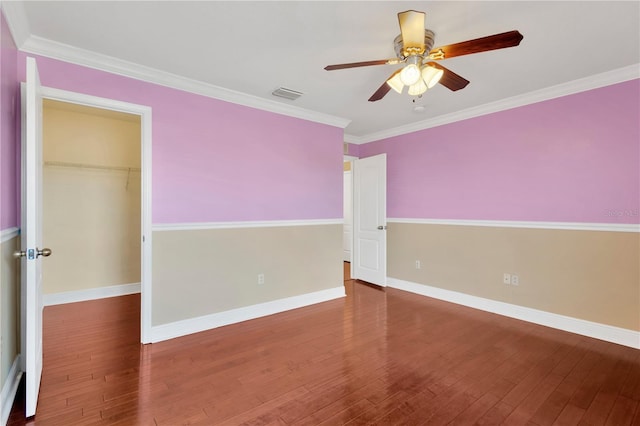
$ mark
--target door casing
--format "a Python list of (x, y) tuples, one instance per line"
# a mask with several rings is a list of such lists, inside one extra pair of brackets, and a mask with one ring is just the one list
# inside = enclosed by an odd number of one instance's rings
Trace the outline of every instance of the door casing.
[(152, 146), (152, 111), (151, 107), (73, 92), (42, 86), (42, 99), (48, 99), (126, 113), (140, 116), (141, 124), (141, 234), (141, 332), (140, 343), (151, 343), (152, 311), (152, 236), (151, 208)]

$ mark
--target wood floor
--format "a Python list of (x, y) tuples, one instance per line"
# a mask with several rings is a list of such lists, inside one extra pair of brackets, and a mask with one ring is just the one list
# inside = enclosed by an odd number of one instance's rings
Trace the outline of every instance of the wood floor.
[(25, 424), (22, 399), (16, 401), (8, 425), (36, 424), (41, 425), (176, 425), (185, 424), (218, 425), (422, 424), (603, 425), (640, 425), (640, 351), (391, 289), (385, 290), (346, 280), (349, 297), (147, 346), (139, 345), (139, 297), (135, 295), (44, 308), (44, 369), (37, 417)]

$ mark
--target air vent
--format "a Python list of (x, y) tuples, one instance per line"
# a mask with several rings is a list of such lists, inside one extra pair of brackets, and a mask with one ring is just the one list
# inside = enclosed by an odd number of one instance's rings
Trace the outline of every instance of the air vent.
[(289, 89), (281, 87), (272, 92), (272, 95), (279, 97), (280, 97), (291, 100), (295, 100), (300, 97), (303, 93)]

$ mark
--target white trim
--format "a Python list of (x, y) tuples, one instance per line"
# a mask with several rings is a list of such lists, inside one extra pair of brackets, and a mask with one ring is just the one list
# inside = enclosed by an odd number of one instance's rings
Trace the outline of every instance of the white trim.
[(598, 74), (515, 96), (435, 117), (422, 121), (413, 123), (360, 136), (344, 134), (344, 142), (356, 144), (362, 144), (419, 131), (476, 117), (528, 105), (598, 88), (640, 78), (640, 64), (632, 65)]
[(43, 295), (43, 302), (44, 306), (48, 306), (71, 303), (120, 296), (140, 293), (141, 289), (141, 283), (132, 283), (130, 284), (125, 284), (72, 291), (47, 294)]
[(640, 232), (640, 224), (595, 223), (563, 222), (545, 222), (523, 221), (505, 221), (483, 220), (432, 219), (402, 218), (390, 218), (386, 221), (393, 223), (425, 224), (440, 225), (470, 226), (493, 227), (520, 228), (545, 229), (566, 230), (595, 231), (618, 232)]
[(40, 55), (107, 72), (184, 91), (262, 110), (341, 128), (345, 128), (352, 120), (306, 109), (278, 101), (263, 98), (199, 81), (98, 53), (42, 38), (31, 34), (19, 48), (23, 52)]
[(320, 219), (298, 220), (284, 220), (262, 221), (248, 221), (226, 222), (204, 222), (184, 223), (154, 224), (152, 228), (154, 232), (159, 231), (173, 231), (196, 230), (221, 229), (246, 228), (280, 227), (303, 226), (330, 225), (341, 225), (345, 222), (343, 218), (338, 218), (334, 219)]
[(211, 329), (282, 312), (343, 297), (345, 297), (345, 286), (341, 286), (315, 292), (272, 301), (222, 312), (156, 326), (152, 326), (151, 338), (154, 343)]
[(150, 337), (152, 325), (152, 295), (153, 291), (152, 268), (152, 256), (153, 252), (152, 239), (152, 125), (153, 123), (151, 107), (141, 115), (141, 176), (142, 180), (141, 221), (141, 276), (141, 343), (150, 343)]
[(94, 96), (76, 92), (72, 92), (55, 88), (42, 86), (42, 94), (43, 98), (93, 107), (138, 115), (142, 115), (151, 112), (151, 107), (142, 105), (134, 104), (122, 101)]
[(12, 227), (2, 230), (0, 233), (0, 243), (4, 243), (20, 235), (20, 229), (17, 227)]
[(42, 97), (46, 98), (132, 114), (139, 115), (141, 120), (141, 237), (142, 241), (141, 247), (141, 343), (149, 343), (152, 316), (152, 222), (152, 107), (72, 92), (48, 87), (42, 87)]
[(589, 321), (493, 300), (430, 286), (388, 277), (387, 282), (388, 286), (397, 289), (489, 312), (553, 328), (635, 348), (640, 350), (640, 332)]
[(20, 368), (21, 362), (19, 354), (15, 358), (2, 388), (0, 399), (0, 411), (3, 415), (0, 419), (0, 425), (6, 425), (8, 420), (21, 378), (23, 373)]

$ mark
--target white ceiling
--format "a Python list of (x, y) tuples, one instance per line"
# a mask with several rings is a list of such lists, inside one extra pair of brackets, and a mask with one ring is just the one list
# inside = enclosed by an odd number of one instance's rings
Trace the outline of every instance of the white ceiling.
[[(374, 1), (368, 2), (332, 1), (221, 1), (87, 2), (29, 1), (3, 6), (18, 45), (26, 51), (50, 55), (68, 48), (81, 49), (233, 91), (272, 103), (285, 103), (287, 108), (299, 108), (350, 120), (345, 130), (346, 140), (362, 142), (398, 129), (415, 128), (469, 112), (510, 99), (540, 99), (531, 95), (592, 76), (626, 71), (622, 80), (637, 77), (640, 60), (640, 1), (586, 1)], [(381, 101), (371, 103), (366, 100), (398, 66), (378, 66), (327, 72), (323, 68), (327, 64), (394, 58), (393, 40), (399, 32), (396, 13), (410, 9), (427, 12), (426, 27), (436, 32), (436, 46), (458, 42), (516, 29), (525, 36), (520, 46), (444, 60), (441, 64), (471, 81), (465, 89), (453, 93), (439, 84), (414, 102), (425, 107), (424, 113), (413, 112), (413, 98), (392, 91)], [(305, 93), (299, 100), (291, 101), (273, 97), (270, 92), (281, 86)]]

